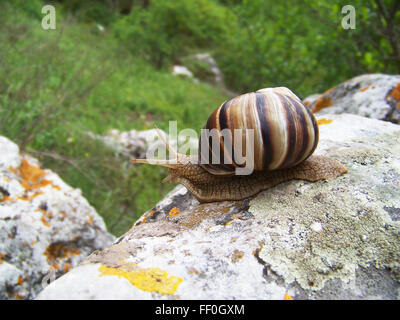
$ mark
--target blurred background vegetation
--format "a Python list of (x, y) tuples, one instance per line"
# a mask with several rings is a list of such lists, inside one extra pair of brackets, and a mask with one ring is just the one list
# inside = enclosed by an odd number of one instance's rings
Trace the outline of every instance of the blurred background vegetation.
[[(82, 190), (84, 195), (104, 219), (110, 231), (118, 235), (129, 229), (133, 222), (167, 193), (174, 186), (159, 183), (166, 172), (163, 168), (143, 166), (128, 170), (122, 160), (115, 157), (113, 151), (89, 138), (85, 132), (103, 134), (112, 129), (126, 130), (151, 128), (154, 123), (167, 130), (169, 120), (178, 120), (178, 129), (193, 128), (199, 131), (210, 113), (234, 92), (238, 94), (266, 87), (281, 86), (289, 87), (301, 98), (321, 92), (354, 76), (365, 73), (400, 73), (400, 0), (367, 0), (337, 1), (300, 0), (294, 1), (251, 0), (67, 0), (51, 1), (29, 0), (2, 0), (0, 7), (0, 133), (19, 144), (22, 150), (41, 160), (44, 167), (53, 169), (69, 184)], [(224, 75), (227, 90), (215, 85), (171, 76), (172, 65), (185, 63), (191, 54), (209, 52), (216, 60)], [(44, 4), (52, 4), (56, 7), (57, 30), (43, 30), (41, 26), (43, 15), (41, 11)], [(356, 11), (356, 30), (344, 30), (341, 26), (342, 6), (352, 4)]]

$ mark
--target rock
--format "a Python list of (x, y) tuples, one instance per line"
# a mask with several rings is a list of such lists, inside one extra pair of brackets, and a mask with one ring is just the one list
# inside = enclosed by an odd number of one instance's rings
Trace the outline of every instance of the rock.
[(400, 123), (400, 75), (366, 74), (351, 79), (332, 88), (317, 97), (313, 95), (304, 99), (304, 103), (315, 113), (320, 115), (350, 113), (381, 120), (389, 121), (395, 123)]
[(338, 115), (325, 115), (325, 119), (320, 119), (320, 141), (316, 154), (331, 156), (347, 166), (348, 173), (332, 181), (307, 182), (299, 180), (286, 182), (243, 201), (230, 201), (200, 204), (182, 186), (178, 186), (162, 201), (143, 215), (131, 229), (108, 248), (91, 254), (85, 261), (48, 286), (39, 294), (38, 299), (295, 299), (399, 299), (400, 285), (400, 126), (387, 122), (348, 114)]
[(36, 160), (27, 156), (20, 155), (18, 146), (4, 137), (0, 137), (0, 299), (32, 299), (47, 284), (46, 280), (50, 281), (76, 265), (87, 255), (93, 251), (111, 245), (114, 237), (107, 232), (103, 220), (82, 196), (80, 189), (73, 189), (62, 181), (58, 175), (49, 170), (40, 169)]
[(224, 77), (215, 60), (209, 53), (197, 53), (192, 56), (192, 58), (200, 62), (201, 63), (205, 64), (206, 68), (210, 74), (212, 78), (208, 79), (210, 82), (218, 84), (224, 87)]
[(313, 104), (321, 95), (319, 92), (318, 94), (314, 94), (307, 97), (307, 98), (303, 100), (303, 103), (307, 106), (313, 105)]
[[(120, 132), (119, 130), (113, 129), (103, 136), (95, 135), (91, 133), (88, 133), (91, 137), (102, 140), (106, 145), (114, 150), (118, 156), (129, 159), (143, 159), (147, 158), (146, 153), (150, 150), (154, 150), (158, 147), (164, 146), (164, 143), (160, 140), (156, 129), (154, 129), (139, 131), (133, 130)], [(178, 135), (178, 138), (168, 140), (171, 146), (179, 151), (179, 147), (185, 144), (190, 146), (194, 153), (198, 150), (198, 139), (186, 137), (182, 135)], [(159, 131), (165, 139), (169, 138), (163, 130), (159, 129)]]
[(188, 68), (184, 66), (174, 65), (173, 68), (172, 74), (178, 76), (184, 77), (193, 78), (193, 74)]

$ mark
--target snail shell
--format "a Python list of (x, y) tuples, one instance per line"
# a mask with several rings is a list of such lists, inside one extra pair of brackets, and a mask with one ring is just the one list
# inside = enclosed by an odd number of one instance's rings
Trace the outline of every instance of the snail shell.
[[(324, 156), (311, 156), (317, 146), (319, 135), (317, 123), (313, 115), (289, 89), (282, 87), (257, 90), (256, 92), (241, 95), (224, 102), (209, 118), (204, 128), (215, 132), (218, 138), (213, 141), (213, 135), (202, 134), (200, 138), (199, 156), (191, 156), (176, 153), (169, 145), (166, 139), (164, 142), (170, 153), (175, 156), (176, 161), (138, 159), (130, 160), (134, 163), (148, 163), (168, 167), (168, 175), (162, 182), (169, 181), (176, 184), (182, 184), (201, 202), (206, 202), (230, 200), (239, 200), (247, 198), (283, 182), (295, 179), (307, 180), (313, 182), (321, 180), (331, 180), (347, 172), (346, 167), (334, 159)], [(254, 170), (251, 174), (235, 175), (236, 167), (244, 167), (248, 163), (237, 163), (234, 150), (230, 150), (227, 145), (233, 149), (241, 144), (242, 148), (236, 148), (248, 151), (245, 145), (246, 141), (254, 146), (253, 154)], [(213, 150), (217, 155), (216, 149), (220, 151), (218, 164), (206, 160), (213, 160)], [(253, 129), (253, 141), (249, 140), (248, 129)], [(235, 129), (239, 129), (239, 135), (232, 134)], [(232, 160), (230, 164), (225, 161), (225, 156)], [(225, 139), (233, 139), (227, 144)], [(223, 131), (231, 133), (224, 136)]]
[[(242, 135), (234, 136), (234, 129), (254, 129), (254, 170), (258, 171), (283, 169), (293, 167), (307, 159), (316, 149), (319, 135), (317, 122), (312, 114), (292, 91), (284, 87), (267, 88), (235, 97), (225, 102), (211, 114), (204, 128), (209, 130), (216, 129), (219, 140), (220, 162), (213, 165), (210, 160), (213, 156), (213, 146), (211, 136), (201, 135), (199, 145), (199, 163), (204, 169), (213, 174), (224, 175), (232, 174), (236, 168), (245, 165), (236, 162), (233, 156), (235, 145), (241, 141), (235, 141), (240, 138), (244, 144), (242, 150), (246, 150), (245, 145), (246, 140)], [(229, 129), (231, 133), (230, 138), (220, 134), (225, 129)], [(234, 148), (227, 148), (227, 139), (234, 139), (228, 143)], [(231, 164), (226, 164), (224, 157), (231, 160)], [(209, 153), (207, 158), (205, 152)]]

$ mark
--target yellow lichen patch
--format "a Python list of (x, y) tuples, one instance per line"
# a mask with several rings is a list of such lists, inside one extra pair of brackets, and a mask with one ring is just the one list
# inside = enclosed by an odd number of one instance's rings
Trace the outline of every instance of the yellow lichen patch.
[(331, 120), (324, 118), (320, 118), (322, 119), (317, 120), (317, 124), (320, 125), (329, 124), (333, 122), (333, 120)]
[(80, 251), (76, 248), (68, 248), (66, 245), (62, 244), (51, 244), (51, 245), (47, 247), (46, 251), (42, 254), (47, 257), (47, 261), (56, 260), (54, 259), (61, 258), (67, 258), (72, 256), (73, 255), (80, 255)]
[(283, 300), (294, 300), (293, 297), (292, 297), (287, 293), (285, 293)]
[(370, 88), (368, 87), (370, 86), (367, 86), (363, 88), (359, 91), (362, 92), (364, 92), (365, 91)]
[(180, 213), (180, 209), (175, 207), (173, 208), (169, 211), (169, 216), (170, 218)]
[(151, 292), (157, 292), (161, 294), (174, 294), (183, 280), (182, 278), (174, 276), (168, 276), (167, 272), (157, 268), (142, 269), (127, 271), (123, 269), (119, 268), (113, 268), (101, 265), (98, 270), (101, 272), (100, 276), (111, 275), (121, 277), (126, 279), (133, 285), (141, 290)]
[(327, 107), (332, 106), (333, 104), (330, 98), (325, 96), (323, 96), (317, 99), (315, 104), (313, 108), (312, 107), (312, 112), (314, 113), (318, 112), (323, 109)]

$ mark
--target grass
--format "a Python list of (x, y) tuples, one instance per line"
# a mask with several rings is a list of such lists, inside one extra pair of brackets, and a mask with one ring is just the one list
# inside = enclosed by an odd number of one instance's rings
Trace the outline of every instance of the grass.
[(174, 186), (160, 183), (161, 179), (166, 175), (166, 169), (151, 166), (127, 167), (127, 159), (119, 159), (102, 144), (89, 138), (84, 132), (90, 131), (97, 134), (103, 134), (114, 128), (121, 130), (146, 129), (156, 124), (163, 129), (168, 129), (168, 120), (178, 120), (178, 129), (193, 128), (199, 132), (211, 111), (227, 98), (221, 91), (206, 84), (195, 83), (189, 79), (181, 79), (171, 75), (169, 70), (156, 70), (139, 57), (133, 56), (118, 43), (107, 30), (101, 33), (94, 24), (83, 24), (61, 12), (57, 17), (57, 30), (42, 30), (40, 16), (21, 9), (17, 6), (5, 4), (1, 13), (0, 42), (2, 46), (0, 53), (0, 133), (18, 143), (22, 150), (40, 159), (44, 167), (52, 169), (73, 187), (82, 189), (83, 194), (105, 220), (110, 232), (119, 235), (128, 230), (137, 218), (165, 195)]

